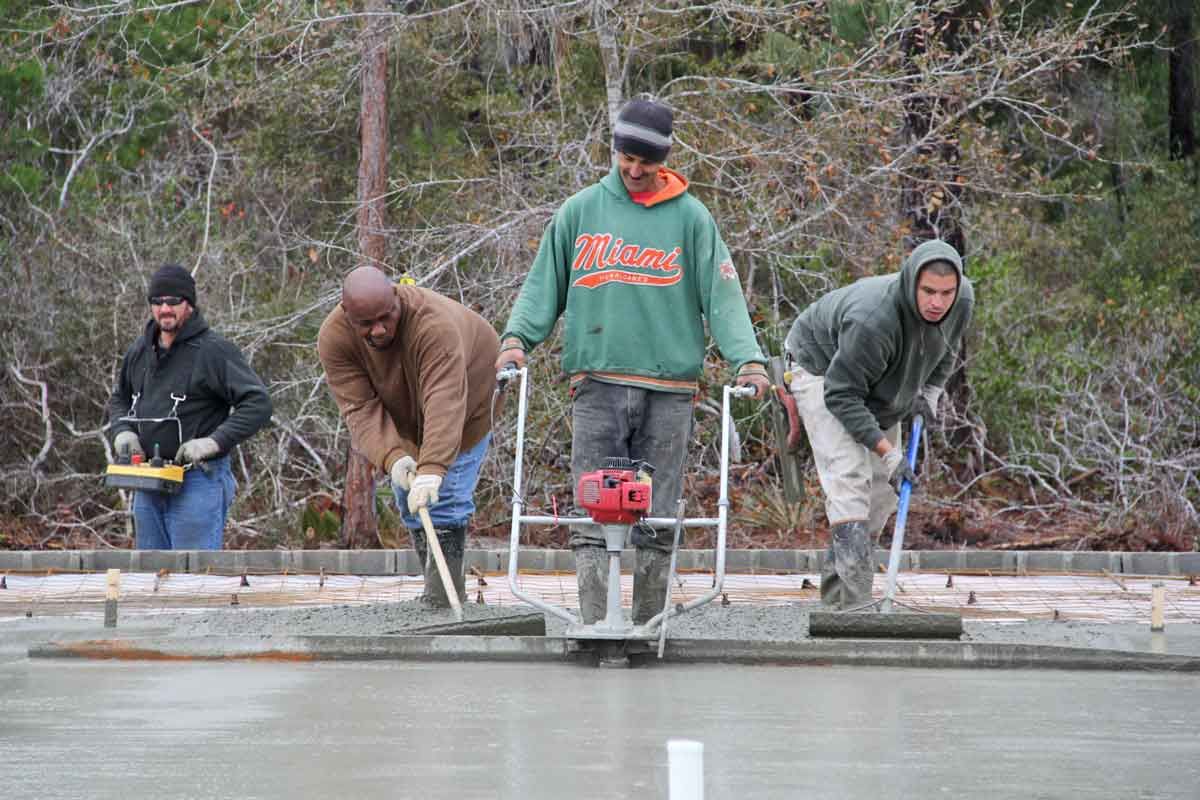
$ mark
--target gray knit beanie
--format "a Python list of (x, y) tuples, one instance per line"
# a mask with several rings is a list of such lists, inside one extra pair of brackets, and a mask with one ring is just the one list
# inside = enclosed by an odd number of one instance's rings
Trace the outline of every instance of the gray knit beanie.
[(619, 152), (644, 158), (651, 162), (661, 163), (666, 160), (672, 145), (673, 113), (667, 106), (648, 100), (635, 99), (628, 102), (620, 111), (613, 132), (613, 148)]

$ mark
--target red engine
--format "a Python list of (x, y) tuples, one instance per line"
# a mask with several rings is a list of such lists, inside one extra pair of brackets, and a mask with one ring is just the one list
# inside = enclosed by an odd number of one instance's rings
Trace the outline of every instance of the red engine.
[(576, 497), (579, 504), (597, 523), (633, 524), (646, 515), (651, 506), (652, 494), (650, 478), (653, 468), (643, 462), (636, 462), (622, 458), (608, 458), (601, 469), (583, 474), (578, 483)]

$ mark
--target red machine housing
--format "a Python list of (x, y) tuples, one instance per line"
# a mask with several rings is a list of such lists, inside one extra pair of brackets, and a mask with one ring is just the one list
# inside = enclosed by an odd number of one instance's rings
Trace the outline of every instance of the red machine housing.
[(578, 483), (576, 496), (581, 507), (586, 510), (595, 522), (605, 524), (633, 524), (646, 515), (651, 505), (651, 484), (639, 478), (635, 469), (622, 467), (618, 468), (606, 467), (582, 475)]

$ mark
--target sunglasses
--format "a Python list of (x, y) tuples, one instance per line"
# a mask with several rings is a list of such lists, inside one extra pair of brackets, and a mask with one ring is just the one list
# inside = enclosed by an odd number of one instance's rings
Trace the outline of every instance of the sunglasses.
[(173, 307), (180, 305), (185, 301), (185, 298), (180, 296), (155, 296), (148, 298), (149, 304), (153, 306), (165, 305)]

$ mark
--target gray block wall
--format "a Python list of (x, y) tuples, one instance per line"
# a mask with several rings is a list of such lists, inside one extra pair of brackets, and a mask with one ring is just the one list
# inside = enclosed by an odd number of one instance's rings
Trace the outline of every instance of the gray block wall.
[[(0, 551), (0, 572), (101, 572), (113, 568), (125, 571), (236, 574), (242, 573), (275, 574), (286, 572), (370, 575), (418, 574), (422, 571), (413, 550), (130, 551), (126, 550), (38, 551)], [(901, 560), (902, 571), (994, 571), (1001, 574), (1082, 572), (1133, 575), (1200, 575), (1200, 553), (1136, 553), (1073, 551), (1014, 551), (957, 550), (949, 551), (904, 551)], [(727, 550), (726, 571), (730, 573), (817, 573), (824, 559), (824, 550)], [(575, 563), (571, 551), (530, 548), (519, 550), (518, 565), (522, 571), (573, 572)], [(466, 565), (487, 572), (507, 571), (509, 551), (505, 550), (467, 550)], [(715, 552), (710, 549), (680, 550), (677, 563), (680, 570), (713, 570)], [(632, 570), (634, 553), (629, 549), (622, 553), (622, 569)], [(883, 549), (875, 551), (878, 564), (886, 567), (889, 552)]]

